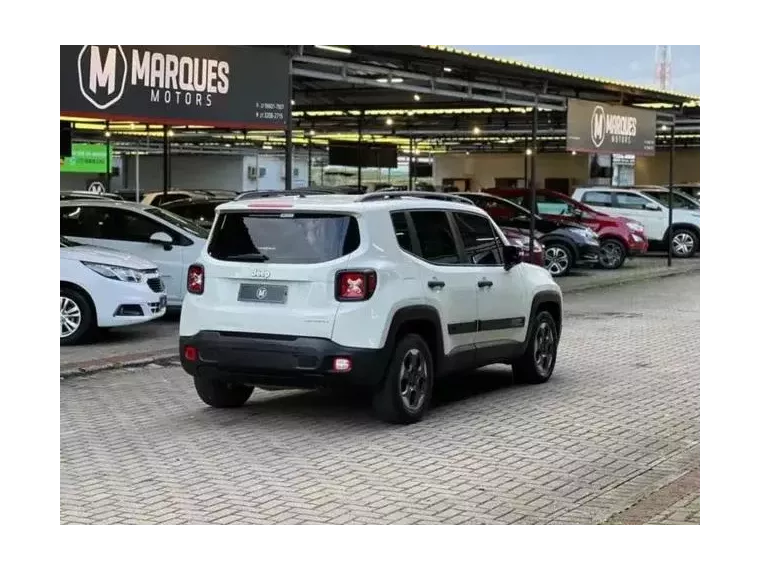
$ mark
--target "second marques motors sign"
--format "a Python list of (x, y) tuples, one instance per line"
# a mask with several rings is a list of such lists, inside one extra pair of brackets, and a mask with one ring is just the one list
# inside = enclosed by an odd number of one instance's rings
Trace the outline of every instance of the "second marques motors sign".
[(609, 154), (613, 153), (641, 155), (655, 155), (656, 113), (645, 109), (621, 106), (615, 106), (601, 103), (569, 99), (567, 114), (567, 134), (566, 149), (572, 151)]
[(87, 45), (83, 46), (61, 46), (61, 115), (168, 124), (188, 124), (235, 128), (284, 128), (289, 101), (288, 86), (289, 60), (283, 48), (256, 46), (160, 46)]

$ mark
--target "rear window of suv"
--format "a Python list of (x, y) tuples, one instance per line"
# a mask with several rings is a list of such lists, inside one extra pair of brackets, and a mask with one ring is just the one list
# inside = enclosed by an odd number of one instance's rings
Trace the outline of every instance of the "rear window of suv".
[(234, 212), (221, 214), (209, 241), (208, 252), (211, 257), (221, 260), (291, 264), (312, 264), (330, 261), (352, 253), (360, 246), (360, 234), (357, 220), (353, 216), (341, 214), (256, 213)]

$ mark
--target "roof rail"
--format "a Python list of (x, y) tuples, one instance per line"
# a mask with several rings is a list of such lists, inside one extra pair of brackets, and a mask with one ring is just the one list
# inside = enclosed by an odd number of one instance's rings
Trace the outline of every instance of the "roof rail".
[(450, 194), (436, 192), (414, 191), (378, 191), (366, 194), (357, 199), (358, 202), (375, 201), (397, 198), (416, 198), (431, 199), (455, 202), (473, 205), (473, 201), (467, 198)]
[(292, 196), (304, 197), (311, 195), (323, 195), (332, 194), (334, 193), (326, 190), (302, 189), (296, 189), (292, 190), (256, 191), (242, 192), (233, 199), (237, 201), (258, 198), (265, 198), (281, 196), (283, 197)]

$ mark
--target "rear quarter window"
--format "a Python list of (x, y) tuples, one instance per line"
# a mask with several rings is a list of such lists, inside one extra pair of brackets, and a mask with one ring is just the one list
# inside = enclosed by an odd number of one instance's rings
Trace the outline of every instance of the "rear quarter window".
[(306, 213), (263, 213), (231, 212), (221, 214), (209, 241), (208, 254), (218, 260), (260, 262), (290, 264), (310, 264), (326, 262), (345, 256), (359, 248), (360, 234), (358, 222), (354, 216), (342, 214)]

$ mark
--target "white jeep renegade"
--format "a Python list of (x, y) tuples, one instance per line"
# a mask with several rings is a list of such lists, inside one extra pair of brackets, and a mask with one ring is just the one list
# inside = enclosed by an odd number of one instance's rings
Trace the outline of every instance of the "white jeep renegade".
[(518, 380), (531, 383), (545, 382), (553, 374), (562, 324), (562, 296), (559, 287), (545, 269), (519, 262), (520, 252), (508, 243), (490, 216), (466, 199), (437, 193), (385, 192), (358, 196), (336, 195), (283, 195), (232, 202), (218, 206), (210, 238), (198, 262), (189, 268), (180, 324), (180, 355), (183, 368), (193, 376), (199, 397), (213, 408), (243, 406), (256, 386), (304, 387), (357, 386), (372, 389), (376, 413), (388, 422), (411, 423), (421, 419), (430, 403), (435, 379), (495, 363), (510, 363)]

